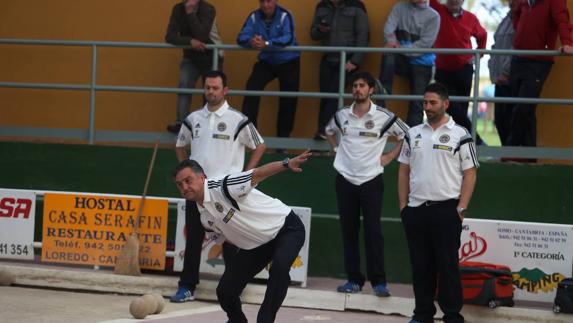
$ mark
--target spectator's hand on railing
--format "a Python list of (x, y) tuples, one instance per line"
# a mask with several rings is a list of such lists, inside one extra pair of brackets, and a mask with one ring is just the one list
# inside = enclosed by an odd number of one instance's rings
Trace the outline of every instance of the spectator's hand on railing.
[(196, 39), (192, 39), (191, 42), (191, 48), (194, 50), (202, 52), (206, 50), (207, 49), (205, 44), (202, 42)]
[(256, 49), (259, 50), (263, 49), (266, 47), (264, 39), (260, 35), (256, 35), (252, 38), (251, 42), (251, 46)]
[(346, 72), (351, 72), (355, 70), (356, 68), (357, 70), (357, 66), (350, 61), (347, 61), (346, 66), (345, 64), (345, 68)]
[(569, 45), (563, 45), (560, 49), (561, 52), (565, 54), (572, 55), (573, 55), (573, 46)]
[(507, 85), (509, 80), (508, 76), (504, 74), (500, 74), (497, 79), (496, 82), (497, 85)]
[(389, 48), (399, 48), (400, 46), (401, 45), (397, 42), (389, 42), (385, 43), (384, 47)]

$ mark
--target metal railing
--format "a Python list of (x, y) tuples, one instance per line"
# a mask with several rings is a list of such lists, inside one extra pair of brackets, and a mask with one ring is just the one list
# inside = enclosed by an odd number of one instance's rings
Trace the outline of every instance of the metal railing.
[[(163, 43), (91, 41), (36, 40), (14, 39), (0, 39), (0, 45), (31, 45), (92, 47), (91, 77), (89, 84), (32, 83), (20, 82), (0, 82), (0, 87), (13, 88), (68, 90), (90, 91), (89, 126), (87, 131), (79, 129), (56, 129), (0, 126), (0, 136), (22, 136), (49, 137), (86, 140), (93, 145), (96, 141), (107, 142), (153, 142), (157, 137), (164, 143), (172, 143), (174, 138), (171, 134), (165, 133), (95, 130), (96, 92), (107, 91), (188, 94), (203, 94), (202, 89), (190, 89), (155, 87), (101, 85), (97, 83), (97, 47), (180, 49), (190, 46), (175, 46)], [(520, 50), (445, 49), (380, 48), (368, 47), (342, 47), (298, 46), (279, 49), (283, 51), (294, 50), (304, 52), (338, 52), (341, 56), (339, 70), (339, 93), (262, 91), (229, 90), (228, 96), (268, 96), (314, 98), (337, 98), (339, 107), (343, 106), (344, 99), (351, 99), (353, 95), (345, 93), (345, 65), (347, 54), (357, 52), (382, 54), (415, 53), (459, 54), (473, 55), (475, 62), (473, 93), (472, 97), (452, 96), (450, 101), (468, 101), (473, 103), (471, 132), (474, 139), (476, 138), (478, 102), (527, 103), (557, 105), (573, 105), (573, 99), (494, 98), (479, 96), (481, 55), (518, 55), (557, 56), (562, 54), (558, 51)], [(499, 147), (477, 146), (480, 157), (498, 158), (503, 156), (512, 157), (564, 159), (573, 160), (573, 148)], [(327, 143), (300, 138), (265, 138), (268, 147), (294, 149), (327, 149)], [(236, 45), (207, 45), (207, 48), (212, 50), (214, 70), (218, 65), (219, 50), (231, 51), (249, 50)], [(372, 99), (395, 100), (400, 101), (423, 100), (421, 95), (381, 95), (374, 95)]]

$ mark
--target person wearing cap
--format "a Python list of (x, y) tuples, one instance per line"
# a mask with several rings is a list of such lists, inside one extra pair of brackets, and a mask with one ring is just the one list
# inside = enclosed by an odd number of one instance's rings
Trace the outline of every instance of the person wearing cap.
[[(382, 206), (384, 166), (390, 163), (399, 153), (402, 141), (409, 127), (391, 112), (373, 103), (370, 98), (374, 92), (376, 81), (369, 72), (357, 72), (353, 78), (352, 89), (354, 100), (352, 105), (337, 111), (326, 128), (327, 139), (336, 152), (334, 167), (338, 173), (335, 184), (342, 236), (345, 271), (347, 275), (347, 282), (337, 287), (337, 292), (348, 293), (360, 292), (365, 282), (365, 278), (360, 268), (360, 250), (359, 245), (360, 213), (362, 209), (365, 246), (366, 252), (367, 276), (377, 296), (391, 296), (387, 286), (384, 261), (384, 243), (380, 223)], [(390, 152), (383, 153), (389, 135), (397, 138), (398, 142)], [(336, 146), (336, 134), (340, 134), (340, 144)]]
[(263, 323), (274, 322), (277, 313), (287, 293), (290, 282), (289, 271), (305, 241), (305, 228), (300, 218), (286, 205), (278, 199), (269, 196), (254, 188), (262, 181), (272, 175), (288, 170), (298, 173), (303, 171), (300, 167), (311, 155), (309, 150), (296, 157), (266, 164), (260, 167), (244, 172), (211, 178), (207, 178), (200, 164), (193, 160), (183, 160), (174, 171), (175, 182), (182, 196), (187, 200), (197, 203), (200, 211), (200, 221), (209, 235), (209, 239), (217, 240), (227, 240), (239, 248), (227, 263), (216, 290), (218, 301), (232, 323), (248, 322), (242, 310), (240, 295), (247, 284), (254, 276), (270, 264), (269, 275), (266, 292), (257, 317), (257, 322)]
[[(228, 89), (226, 75), (220, 71), (211, 71), (205, 74), (204, 94), (207, 102), (203, 108), (193, 112), (183, 121), (178, 137), (175, 150), (178, 162), (189, 159), (194, 159), (200, 163), (208, 176), (217, 176), (229, 173), (234, 173), (254, 168), (258, 163), (266, 148), (263, 139), (254, 126), (246, 116), (229, 106), (225, 98)], [(171, 302), (183, 302), (193, 300), (195, 287), (199, 282), (200, 255), (205, 233), (199, 219), (199, 212), (194, 201), (186, 201), (185, 219), (187, 236), (186, 240), (183, 269), (181, 273), (177, 292), (171, 298)], [(230, 244), (226, 243), (223, 246), (223, 260), (227, 259), (233, 248)], [(245, 149), (253, 149), (248, 163), (245, 168)]]
[(461, 282), (458, 264), (458, 252), (463, 219), (475, 187), (478, 164), (475, 146), (471, 136), (467, 129), (457, 124), (450, 115), (446, 114), (449, 104), (447, 88), (440, 83), (433, 83), (426, 86), (423, 103), (423, 107), (427, 117), (427, 122), (411, 128), (408, 132), (399, 157), (398, 191), (401, 216), (408, 244), (413, 277), (413, 286), (415, 297), (415, 306), (413, 318), (410, 322), (433, 322), (436, 311), (434, 300), (438, 289), (437, 297), (438, 303), (444, 314), (444, 322), (463, 322), (464, 318), (460, 313), (463, 303)]

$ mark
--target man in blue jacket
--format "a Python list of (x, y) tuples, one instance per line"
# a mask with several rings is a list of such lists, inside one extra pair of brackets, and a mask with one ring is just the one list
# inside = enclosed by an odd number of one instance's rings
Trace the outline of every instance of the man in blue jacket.
[[(279, 91), (299, 91), (300, 65), (300, 53), (296, 51), (275, 51), (271, 50), (290, 46), (297, 46), (294, 29), (294, 19), (291, 13), (277, 4), (278, 0), (259, 0), (260, 8), (252, 12), (246, 20), (237, 38), (237, 42), (241, 47), (259, 49), (258, 61), (254, 64), (252, 72), (247, 82), (246, 90), (261, 91), (272, 79), (279, 78)], [(297, 97), (280, 97), (279, 102), (279, 109), (277, 121), (277, 137), (289, 137), (293, 127), (295, 117), (297, 101)], [(252, 122), (256, 127), (260, 96), (245, 96), (243, 103), (243, 112)]]

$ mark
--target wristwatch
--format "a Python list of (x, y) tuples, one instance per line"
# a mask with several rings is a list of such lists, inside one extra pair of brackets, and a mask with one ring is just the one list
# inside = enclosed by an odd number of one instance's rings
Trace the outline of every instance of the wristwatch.
[(285, 158), (282, 162), (282, 166), (285, 168), (289, 168), (289, 164), (290, 158), (286, 157), (288, 158)]
[(457, 211), (460, 216), (465, 217), (467, 212), (467, 208), (459, 207), (457, 207)]

